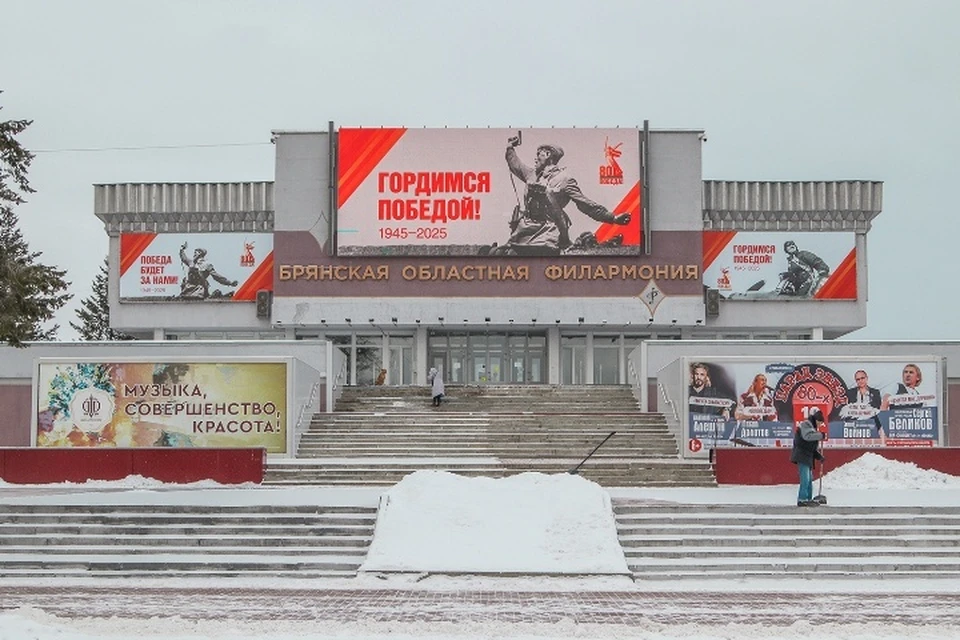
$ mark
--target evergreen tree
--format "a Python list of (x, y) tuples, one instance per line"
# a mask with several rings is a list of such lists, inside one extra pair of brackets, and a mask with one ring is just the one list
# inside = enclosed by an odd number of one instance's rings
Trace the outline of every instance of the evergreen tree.
[(112, 329), (110, 325), (110, 314), (108, 292), (108, 262), (105, 258), (98, 273), (93, 280), (92, 289), (92, 294), (81, 302), (81, 308), (76, 310), (76, 314), (79, 319), (80, 324), (69, 323), (71, 327), (77, 331), (83, 340), (95, 341), (133, 340), (133, 337), (122, 332)]
[(0, 341), (18, 347), (27, 341), (55, 339), (59, 325), (44, 329), (43, 324), (53, 318), (55, 314), (72, 296), (65, 292), (70, 284), (64, 280), (66, 271), (37, 262), (40, 252), (31, 252), (18, 227), (18, 218), (14, 210), (16, 206), (25, 202), (25, 195), (35, 191), (30, 187), (27, 173), (33, 157), (16, 138), (33, 122), (28, 120), (0, 121)]

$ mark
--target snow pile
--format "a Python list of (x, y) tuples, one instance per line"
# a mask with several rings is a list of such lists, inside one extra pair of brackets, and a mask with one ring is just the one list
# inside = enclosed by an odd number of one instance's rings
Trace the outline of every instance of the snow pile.
[[(933, 489), (960, 488), (960, 477), (950, 475), (934, 470), (922, 469), (914, 463), (892, 460), (875, 453), (867, 452), (860, 457), (825, 474), (823, 480), (825, 487), (833, 489)], [(828, 463), (830, 455), (828, 450), (826, 454)]]
[(255, 483), (250, 482), (239, 484), (225, 484), (212, 480), (203, 480), (182, 484), (167, 483), (157, 479), (142, 476), (137, 474), (133, 474), (117, 480), (87, 480), (81, 483), (71, 482), (51, 483), (40, 485), (25, 485), (9, 483), (0, 478), (0, 486), (7, 487), (41, 486), (50, 487), (58, 486), (63, 488), (80, 487), (94, 489), (154, 489), (189, 488), (196, 489), (230, 487), (246, 487), (250, 488), (260, 486)]
[(609, 494), (597, 484), (574, 475), (526, 473), (500, 479), (482, 477), (470, 478), (440, 471), (419, 471), (407, 476), (386, 493), (381, 504), (375, 536), (361, 571), (379, 571), (468, 573), (629, 574), (618, 538)]

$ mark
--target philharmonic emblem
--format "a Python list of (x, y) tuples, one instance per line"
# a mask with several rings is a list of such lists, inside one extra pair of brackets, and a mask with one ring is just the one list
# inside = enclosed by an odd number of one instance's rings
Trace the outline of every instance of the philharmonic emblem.
[(81, 402), (82, 415), (88, 418), (93, 418), (97, 416), (102, 408), (102, 403), (92, 394)]
[(69, 405), (69, 411), (74, 425), (84, 431), (95, 431), (101, 429), (107, 424), (112, 421), (115, 408), (115, 401), (112, 394), (100, 388), (91, 387), (76, 391)]

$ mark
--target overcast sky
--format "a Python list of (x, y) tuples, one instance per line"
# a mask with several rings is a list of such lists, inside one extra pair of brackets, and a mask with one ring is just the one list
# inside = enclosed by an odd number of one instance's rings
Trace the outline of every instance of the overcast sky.
[[(869, 297), (868, 326), (849, 337), (863, 339), (951, 339), (958, 303), (953, 260), (960, 228), (952, 198), (958, 175), (960, 92), (960, 3), (955, 0), (900, 1), (662, 0), (388, 1), (0, 0), (0, 102), (2, 119), (27, 118), (35, 122), (20, 140), (37, 153), (30, 176), (37, 193), (18, 211), (25, 237), (44, 263), (66, 268), (76, 298), (59, 317), (62, 340), (77, 336), (68, 325), (107, 253), (107, 235), (92, 212), (94, 183), (273, 180), (274, 147), (268, 143), (271, 129), (326, 130), (328, 120), (340, 125), (467, 126), (640, 126), (646, 118), (653, 128), (705, 129), (703, 178), (730, 180), (883, 180), (884, 208), (868, 236)], [(138, 150), (71, 151), (135, 146)]]

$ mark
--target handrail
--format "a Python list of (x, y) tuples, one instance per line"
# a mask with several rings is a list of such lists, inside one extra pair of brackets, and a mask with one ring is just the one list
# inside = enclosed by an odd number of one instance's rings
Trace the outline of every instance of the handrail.
[(577, 474), (581, 466), (589, 460), (600, 448), (604, 444), (613, 436), (618, 432), (613, 431), (604, 438), (580, 463), (573, 468), (567, 471), (569, 474), (573, 475)]

